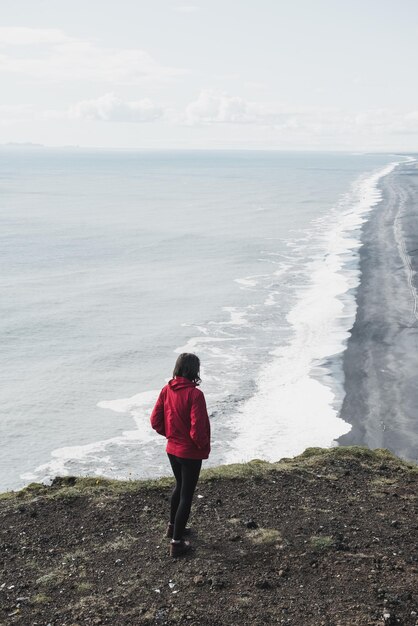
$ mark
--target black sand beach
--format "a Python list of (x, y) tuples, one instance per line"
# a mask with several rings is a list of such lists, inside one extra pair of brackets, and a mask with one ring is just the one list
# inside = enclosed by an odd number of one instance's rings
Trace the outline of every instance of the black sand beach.
[(361, 281), (357, 294), (357, 314), (344, 357), (345, 390), (346, 394), (340, 416), (352, 425), (352, 430), (338, 439), (340, 445), (362, 444), (372, 448), (383, 447), (406, 459), (418, 461), (418, 314), (417, 310), (418, 264), (418, 168), (416, 162), (408, 162), (399, 166), (379, 183), (383, 196), (363, 228), (360, 256)]

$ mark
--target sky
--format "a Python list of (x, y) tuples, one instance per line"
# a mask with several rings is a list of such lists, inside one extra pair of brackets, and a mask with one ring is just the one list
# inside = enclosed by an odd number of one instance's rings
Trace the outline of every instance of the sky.
[(412, 0), (184, 0), (86, 0), (17, 0), (0, 2), (0, 144), (27, 142), (56, 146), (75, 146), (126, 149), (237, 149), (418, 151), (418, 1)]

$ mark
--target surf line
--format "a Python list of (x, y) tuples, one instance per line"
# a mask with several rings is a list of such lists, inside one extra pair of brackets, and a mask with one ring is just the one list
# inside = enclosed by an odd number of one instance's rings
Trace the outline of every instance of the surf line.
[[(408, 286), (412, 296), (413, 304), (412, 314), (414, 321), (418, 321), (418, 295), (413, 283), (414, 270), (413, 270), (410, 258), (402, 235), (400, 223), (405, 206), (406, 200), (406, 193), (404, 189), (399, 188), (399, 192), (400, 198), (399, 203), (399, 207), (394, 220), (394, 233), (395, 239), (402, 262), (403, 262), (407, 277)], [(409, 156), (406, 162), (412, 162), (417, 160)]]

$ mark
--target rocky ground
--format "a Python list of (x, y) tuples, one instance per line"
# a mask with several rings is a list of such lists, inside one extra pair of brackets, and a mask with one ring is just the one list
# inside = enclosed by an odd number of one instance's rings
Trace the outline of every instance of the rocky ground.
[(341, 447), (330, 450), (310, 449), (297, 458), (273, 464), (257, 461), (205, 471), (198, 486), (192, 518), (194, 552), (183, 560), (168, 557), (168, 540), (164, 537), (171, 485), (167, 478), (157, 482), (122, 482), (88, 478), (57, 478), (51, 487), (32, 485), (22, 491), (0, 495), (0, 625), (45, 626), (110, 625), (121, 626), (158, 625), (225, 626), (285, 624), (295, 626), (415, 626), (418, 622), (418, 467), (405, 464), (387, 452)]

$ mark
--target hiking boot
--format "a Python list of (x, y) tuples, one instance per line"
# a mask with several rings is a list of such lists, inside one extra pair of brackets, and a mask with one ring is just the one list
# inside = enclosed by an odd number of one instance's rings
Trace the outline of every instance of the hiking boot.
[(183, 539), (178, 542), (174, 543), (173, 544), (173, 540), (170, 544), (170, 556), (174, 558), (180, 557), (185, 555), (189, 553), (192, 549), (192, 548), (189, 542)]
[[(173, 537), (174, 525), (174, 524), (169, 523), (167, 527), (166, 536), (166, 537), (171, 538)], [(184, 529), (183, 536), (187, 536), (191, 534), (191, 532), (192, 532), (190, 527), (187, 527)]]

